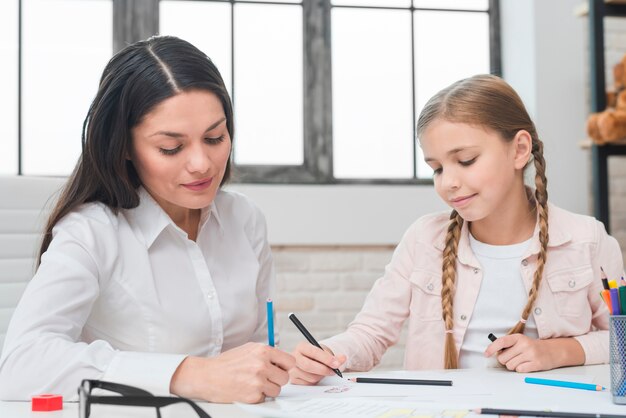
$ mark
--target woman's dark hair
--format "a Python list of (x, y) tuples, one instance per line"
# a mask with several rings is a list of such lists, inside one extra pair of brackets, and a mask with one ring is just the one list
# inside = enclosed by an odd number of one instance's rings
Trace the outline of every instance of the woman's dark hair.
[[(82, 140), (82, 153), (59, 198), (47, 222), (38, 258), (39, 264), (52, 239), (52, 230), (58, 221), (79, 206), (88, 202), (102, 202), (115, 213), (121, 208), (127, 209), (137, 207), (139, 203), (137, 188), (141, 183), (132, 162), (125, 158), (130, 155), (132, 139), (131, 129), (140, 123), (143, 117), (163, 101), (184, 91), (195, 90), (205, 90), (217, 95), (224, 109), (228, 131), (232, 142), (234, 135), (233, 107), (230, 98), (218, 69), (204, 53), (186, 41), (172, 36), (155, 36), (132, 44), (113, 56), (104, 69), (97, 94), (90, 106), (83, 125)], [(229, 158), (220, 187), (230, 178), (231, 164)]]

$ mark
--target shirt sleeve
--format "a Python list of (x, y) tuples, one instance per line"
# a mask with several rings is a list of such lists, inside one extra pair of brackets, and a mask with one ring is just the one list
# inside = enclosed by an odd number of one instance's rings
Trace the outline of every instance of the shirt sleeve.
[(386, 266), (384, 275), (376, 281), (366, 299), (363, 307), (345, 332), (320, 342), (332, 350), (335, 355), (342, 354), (347, 355), (346, 370), (351, 371), (367, 371), (376, 366), (380, 361), (387, 348), (397, 343), (404, 323), (409, 314), (409, 308), (411, 297), (411, 285), (408, 279), (413, 269), (417, 227), (415, 223), (406, 233), (394, 252), (391, 262)]
[(82, 330), (90, 314), (104, 281), (101, 266), (114, 264), (116, 256), (115, 230), (105, 222), (89, 220), (79, 214), (72, 213), (54, 227), (52, 241), (35, 275), (28, 285), (11, 319), (0, 361), (0, 398), (6, 400), (29, 400), (32, 395), (44, 393), (55, 393), (63, 395), (66, 400), (75, 400), (81, 379), (106, 379), (111, 381), (139, 386), (156, 394), (169, 394), (169, 382), (177, 366), (186, 357), (181, 355), (132, 353), (115, 350), (107, 341), (99, 340), (88, 343), (81, 341)]
[[(599, 297), (599, 292), (603, 289), (600, 280), (594, 280), (589, 291), (588, 300), (592, 310), (592, 328), (589, 333), (574, 337), (581, 345), (585, 354), (585, 365), (592, 364), (609, 363), (609, 312), (603, 299)], [(616, 278), (625, 277), (622, 253), (618, 241), (607, 233), (602, 223), (596, 222), (597, 245), (592, 257), (594, 277), (601, 277), (601, 267), (609, 278)]]

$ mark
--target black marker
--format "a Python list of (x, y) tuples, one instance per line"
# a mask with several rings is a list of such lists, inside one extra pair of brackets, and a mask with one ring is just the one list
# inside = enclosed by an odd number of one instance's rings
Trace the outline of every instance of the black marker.
[(496, 341), (497, 337), (492, 333), (491, 332), (488, 336), (489, 340), (492, 342)]

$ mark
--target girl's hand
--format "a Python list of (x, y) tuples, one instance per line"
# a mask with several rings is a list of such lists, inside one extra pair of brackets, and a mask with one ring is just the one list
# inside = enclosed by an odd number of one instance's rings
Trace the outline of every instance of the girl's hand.
[(276, 397), (280, 392), (282, 386), (288, 383), (289, 377), (288, 370), (294, 366), (295, 362), (290, 354), (260, 343), (249, 343), (222, 353), (214, 358), (187, 357), (179, 366), (175, 372), (170, 383), (170, 392), (179, 396), (219, 403), (230, 403), (236, 401), (248, 403), (256, 403), (264, 401), (266, 397)]
[(497, 355), (497, 360), (508, 369), (523, 373), (538, 371), (549, 370), (559, 367), (579, 365), (584, 364), (585, 355), (581, 345), (573, 338), (533, 339), (522, 334), (513, 334), (500, 337), (488, 346), (485, 352), (486, 357)]
[(293, 352), (296, 364), (289, 372), (291, 384), (310, 385), (317, 384), (324, 376), (331, 376), (335, 374), (332, 369), (338, 369), (344, 364), (347, 359), (345, 355), (334, 356), (330, 349), (323, 346), (322, 350), (307, 342), (300, 342)]

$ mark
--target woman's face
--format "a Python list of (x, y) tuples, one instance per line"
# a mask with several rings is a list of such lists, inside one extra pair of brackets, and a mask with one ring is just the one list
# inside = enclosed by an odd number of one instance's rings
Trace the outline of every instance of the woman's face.
[(173, 219), (191, 209), (200, 209), (211, 204), (216, 195), (225, 172), (231, 149), (231, 141), (222, 104), (216, 94), (203, 90), (193, 90), (180, 93), (163, 101), (143, 117), (142, 121), (132, 129), (132, 148), (130, 156), (143, 186)]

